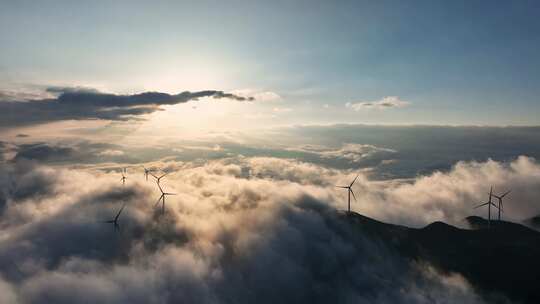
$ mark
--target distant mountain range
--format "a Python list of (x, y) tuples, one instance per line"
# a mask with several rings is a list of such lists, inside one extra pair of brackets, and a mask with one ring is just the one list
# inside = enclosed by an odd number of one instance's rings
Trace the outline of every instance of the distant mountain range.
[[(501, 295), (509, 299), (513, 302), (526, 303), (540, 303), (540, 233), (523, 225), (504, 221), (491, 221), (489, 230), (487, 220), (476, 216), (470, 216), (465, 219), (472, 228), (471, 230), (458, 228), (441, 222), (435, 222), (423, 228), (418, 229), (384, 223), (369, 218), (356, 213), (340, 213), (340, 217), (351, 225), (353, 230), (357, 228), (360, 234), (384, 243), (388, 248), (413, 261), (428, 262), (444, 273), (455, 272), (464, 276), (479, 293), (490, 295)], [(495, 298), (487, 300), (491, 303), (497, 303), (500, 299)], [(535, 217), (536, 223), (540, 222), (540, 217)]]

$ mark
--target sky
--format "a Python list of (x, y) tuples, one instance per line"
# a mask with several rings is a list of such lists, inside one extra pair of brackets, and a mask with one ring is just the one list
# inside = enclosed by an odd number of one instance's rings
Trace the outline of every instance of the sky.
[[(385, 124), (488, 125), (538, 125), (540, 116), (539, 89), (539, 22), (536, 17), (539, 6), (535, 1), (418, 1), (414, 5), (400, 1), (340, 1), (334, 4), (323, 1), (222, 2), (218, 1), (174, 2), (97, 1), (89, 3), (70, 1), (50, 1), (45, 5), (31, 1), (3, 1), (0, 16), (0, 41), (3, 46), (0, 55), (0, 89), (12, 92), (38, 92), (52, 86), (93, 88), (107, 93), (130, 94), (153, 91), (175, 94), (185, 91), (218, 90), (270, 97), (275, 103), (258, 104), (248, 109), (240, 109), (244, 126), (255, 123), (249, 119), (268, 125), (355, 123)], [(213, 119), (203, 114), (200, 119)]]
[[(513, 303), (505, 294), (480, 284), (473, 275), (444, 268), (419, 258), (412, 261), (385, 240), (363, 232), (345, 218), (348, 194), (335, 186), (354, 184), (351, 211), (380, 222), (422, 229), (438, 221), (469, 230), (467, 216), (487, 216), (487, 209), (473, 207), (488, 201), (491, 187), (496, 195), (512, 190), (504, 199), (503, 220), (527, 226), (531, 235), (540, 230), (532, 218), (540, 216), (540, 85), (540, 25), (537, 1), (48, 1), (0, 1), (0, 304), (60, 303), (181, 303), (433, 303)], [(118, 231), (110, 222), (117, 214), (120, 222)], [(168, 174), (159, 181), (145, 170), (157, 175)], [(163, 192), (174, 193), (160, 201)]]

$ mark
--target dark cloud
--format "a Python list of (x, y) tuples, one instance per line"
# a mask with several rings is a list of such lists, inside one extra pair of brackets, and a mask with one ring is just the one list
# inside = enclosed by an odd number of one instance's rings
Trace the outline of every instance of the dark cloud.
[[(27, 160), (31, 160), (42, 163), (59, 163), (75, 165), (105, 163), (105, 162), (120, 163), (138, 163), (145, 160), (154, 160), (164, 157), (173, 153), (171, 149), (147, 148), (131, 148), (127, 154), (122, 151), (127, 148), (116, 144), (82, 141), (76, 142), (52, 143), (45, 143), (41, 142), (24, 144), (11, 144), (10, 150), (14, 152), (14, 156), (10, 161)], [(0, 144), (0, 152), (2, 148)]]
[(6, 207), (7, 201), (6, 195), (5, 195), (2, 190), (0, 193), (0, 216), (2, 215)]
[(56, 87), (46, 90), (50, 93), (58, 94), (57, 97), (36, 100), (0, 101), (0, 127), (10, 127), (37, 124), (65, 120), (86, 120), (90, 119), (121, 120), (133, 119), (141, 115), (151, 113), (159, 110), (161, 105), (172, 105), (206, 97), (221, 99), (225, 98), (240, 101), (253, 101), (254, 97), (246, 97), (214, 90), (209, 90), (194, 92), (187, 91), (177, 94), (171, 94), (156, 92), (147, 92), (130, 95), (121, 95), (102, 93), (92, 89), (80, 88), (69, 88)]
[(93, 93), (98, 94), (101, 93), (97, 90), (93, 88), (83, 87), (74, 87), (56, 86), (52, 86), (45, 89), (46, 92), (57, 94), (68, 93)]
[(0, 141), (0, 162), (4, 161), (5, 159), (4, 153), (5, 155), (6, 151), (7, 153), (8, 147), (7, 143)]
[(59, 161), (70, 158), (75, 154), (75, 150), (70, 147), (53, 146), (43, 143), (39, 143), (35, 144), (24, 144), (18, 146), (18, 151), (15, 157), (16, 160), (21, 159), (25, 159), (43, 161)]
[(15, 162), (13, 166), (6, 167), (11, 169), (8, 171), (9, 177), (9, 182), (7, 190), (13, 200), (16, 201), (32, 198), (42, 198), (55, 194), (55, 186), (58, 181), (58, 176), (47, 170), (41, 170), (42, 167), (37, 168), (37, 163), (24, 160)]

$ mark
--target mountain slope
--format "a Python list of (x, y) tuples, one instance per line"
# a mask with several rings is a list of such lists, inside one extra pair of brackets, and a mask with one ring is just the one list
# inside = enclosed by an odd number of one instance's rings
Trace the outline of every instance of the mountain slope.
[[(383, 223), (355, 213), (346, 213), (339, 215), (356, 229), (361, 230), (364, 234), (385, 244), (397, 252), (413, 261), (428, 262), (444, 272), (456, 272), (461, 274), (471, 282), (474, 287), (485, 294), (501, 294), (512, 300), (527, 303), (540, 303), (540, 290), (537, 286), (540, 281), (540, 233), (519, 224), (501, 221), (491, 221), (491, 228), (487, 230), (487, 221), (478, 217), (470, 217), (466, 220), (478, 229), (472, 230), (460, 229), (441, 222), (435, 222), (421, 229), (417, 229)], [(494, 298), (489, 301), (498, 302)]]
[(540, 230), (540, 215), (536, 215), (536, 216), (530, 218), (524, 221), (524, 225), (525, 224), (535, 229)]

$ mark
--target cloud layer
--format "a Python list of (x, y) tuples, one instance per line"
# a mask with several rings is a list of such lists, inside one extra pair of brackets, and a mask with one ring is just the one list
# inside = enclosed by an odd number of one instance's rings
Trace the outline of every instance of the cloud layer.
[(293, 148), (288, 150), (298, 151), (315, 154), (324, 159), (341, 159), (349, 161), (352, 163), (357, 163), (375, 156), (376, 155), (380, 158), (387, 156), (398, 151), (396, 151), (391, 149), (378, 147), (373, 145), (362, 144), (346, 143), (341, 146), (341, 148), (334, 149), (325, 147), (308, 145), (298, 148)]
[[(268, 157), (235, 157), (214, 161), (194, 162), (167, 161), (146, 164), (172, 172), (163, 182), (164, 189), (179, 194), (167, 199), (165, 216), (161, 216), (153, 206), (158, 196), (155, 184), (144, 180), (141, 168), (129, 167), (127, 186), (122, 188), (118, 171), (77, 170), (46, 167), (22, 159), (3, 165), (0, 178), (2, 207), (0, 217), (0, 291), (2, 303), (72, 303), (95, 302), (165, 303), (186, 302), (213, 303), (295, 303), (302, 302), (325, 303), (431, 303), (435, 297), (444, 303), (482, 303), (482, 298), (460, 274), (442, 274), (430, 265), (411, 263), (374, 240), (353, 232), (337, 216), (334, 209), (343, 209), (346, 196), (333, 186), (351, 180), (357, 172), (326, 168), (304, 162)], [(362, 174), (354, 188), (360, 201), (352, 206), (363, 214), (395, 223), (423, 225), (435, 220), (457, 221), (469, 214), (475, 202), (484, 198), (487, 185), (494, 184), (496, 190), (511, 187), (516, 194), (507, 201), (508, 214), (516, 216), (540, 211), (533, 203), (540, 188), (540, 166), (533, 159), (522, 157), (511, 163), (459, 163), (450, 172), (438, 173), (408, 181), (372, 181), (368, 174)], [(110, 219), (124, 202), (128, 205), (120, 219), (120, 232), (115, 234), (111, 226), (98, 221)]]
[(46, 90), (50, 93), (57, 94), (59, 96), (45, 99), (15, 100), (11, 97), (0, 101), (0, 127), (9, 127), (30, 125), (65, 120), (86, 120), (90, 119), (121, 120), (133, 119), (138, 116), (158, 111), (162, 105), (172, 105), (206, 97), (217, 99), (230, 99), (240, 101), (253, 101), (254, 97), (246, 97), (214, 90), (209, 90), (193, 92), (186, 91), (178, 94), (171, 94), (155, 92), (147, 92), (130, 95), (118, 95), (99, 92), (93, 89), (52, 87)]

